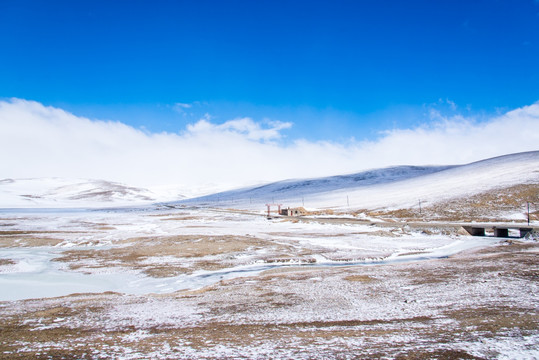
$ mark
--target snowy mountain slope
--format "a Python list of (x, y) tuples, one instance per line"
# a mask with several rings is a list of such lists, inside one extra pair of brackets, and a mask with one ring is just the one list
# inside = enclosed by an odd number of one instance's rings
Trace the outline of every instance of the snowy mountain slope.
[(110, 181), (53, 178), (15, 179), (0, 179), (0, 208), (49, 207), (104, 207), (138, 205), (174, 201), (170, 204), (218, 206), (262, 210), (266, 203), (280, 203), (289, 207), (303, 206), (310, 208), (329, 208), (346, 210), (363, 209), (398, 209), (415, 207), (420, 202), (430, 204), (446, 200), (470, 196), (482, 192), (520, 184), (539, 184), (539, 151), (502, 156), (461, 166), (401, 166), (371, 170), (353, 174), (314, 179), (287, 180), (254, 187), (228, 191), (205, 196), (187, 199), (182, 194), (196, 195), (202, 192), (207, 194), (209, 189), (185, 189), (180, 186), (156, 187), (149, 189), (134, 187)]
[(265, 203), (279, 202), (286, 206), (303, 206), (311, 208), (359, 209), (381, 209), (404, 208), (416, 206), (420, 200), (424, 202), (435, 202), (458, 197), (463, 197), (501, 187), (519, 184), (539, 183), (539, 151), (535, 151), (498, 157), (460, 166), (424, 167), (402, 166), (368, 171), (351, 175), (305, 180), (289, 180), (258, 187), (225, 192), (178, 202), (185, 204), (203, 204), (258, 209)]
[(201, 202), (228, 201), (233, 200), (248, 199), (252, 202), (267, 201), (271, 199), (287, 199), (299, 196), (311, 196), (315, 194), (346, 189), (353, 189), (358, 187), (388, 183), (412, 178), (422, 176), (450, 168), (453, 166), (397, 166), (388, 168), (371, 170), (353, 174), (333, 176), (321, 178), (301, 179), (292, 179), (280, 181), (259, 186), (232, 190), (195, 198), (186, 202)]
[[(358, 188), (348, 194), (351, 207), (356, 208), (375, 209), (379, 208), (388, 209), (407, 208), (417, 206), (420, 200), (424, 203), (433, 203), (449, 199), (462, 198), (479, 193), (519, 184), (539, 184), (539, 151), (502, 156), (456, 167), (420, 177), (381, 185), (381, 186)], [(344, 190), (317, 195), (313, 200), (320, 206), (329, 206), (339, 208), (347, 208)]]
[(176, 194), (163, 197), (163, 194), (154, 192), (144, 188), (132, 187), (120, 183), (101, 180), (90, 180), (55, 178), (30, 178), (28, 179), (6, 179), (0, 180), (0, 208), (39, 207), (92, 207), (117, 206), (150, 203), (166, 199), (176, 199), (182, 196)]

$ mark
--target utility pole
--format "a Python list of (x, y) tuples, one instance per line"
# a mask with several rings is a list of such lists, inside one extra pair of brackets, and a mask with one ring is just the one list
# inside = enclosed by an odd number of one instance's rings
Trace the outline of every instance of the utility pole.
[(304, 208), (304, 197), (302, 197), (302, 205)]
[(529, 227), (530, 221), (529, 206), (529, 201), (527, 201), (527, 223)]
[(347, 206), (349, 207), (350, 206), (349, 203), (349, 198), (347, 194)]
[(419, 198), (419, 209), (420, 215), (422, 212), (421, 205), (421, 201)]

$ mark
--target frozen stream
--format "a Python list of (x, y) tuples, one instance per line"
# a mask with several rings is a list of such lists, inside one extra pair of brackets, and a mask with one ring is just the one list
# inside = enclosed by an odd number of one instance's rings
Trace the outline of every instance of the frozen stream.
[(153, 278), (141, 274), (125, 272), (94, 274), (84, 274), (72, 271), (66, 271), (61, 268), (62, 264), (50, 260), (60, 255), (63, 249), (51, 247), (17, 248), (6, 248), (0, 249), (0, 259), (11, 259), (15, 264), (2, 266), (0, 276), (0, 301), (8, 301), (37, 298), (62, 296), (77, 293), (98, 293), (109, 291), (131, 294), (168, 293), (184, 289), (195, 289), (210, 285), (220, 281), (240, 277), (253, 276), (270, 269), (289, 267), (358, 266), (376, 265), (417, 261), (447, 257), (467, 249), (492, 245), (499, 242), (499, 239), (474, 237), (464, 240), (457, 240), (444, 246), (427, 250), (418, 254), (400, 256), (398, 251), (384, 259), (356, 262), (333, 262), (320, 259), (315, 263), (257, 263), (215, 271), (197, 271), (192, 274), (166, 278)]

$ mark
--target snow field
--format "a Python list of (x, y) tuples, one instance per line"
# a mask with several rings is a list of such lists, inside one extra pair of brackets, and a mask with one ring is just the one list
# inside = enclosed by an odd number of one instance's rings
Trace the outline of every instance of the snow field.
[[(12, 300), (67, 295), (71, 293), (113, 291), (130, 294), (167, 293), (185, 289), (197, 289), (224, 280), (255, 275), (270, 269), (294, 266), (326, 266), (365, 265), (402, 262), (449, 256), (469, 248), (492, 245), (499, 240), (472, 238), (464, 241), (448, 236), (429, 236), (400, 229), (389, 237), (373, 235), (378, 229), (371, 226), (358, 224), (346, 225), (341, 224), (295, 223), (287, 221), (268, 221), (265, 217), (204, 210), (182, 210), (171, 212), (145, 209), (136, 211), (95, 211), (19, 212), (9, 218), (10, 225), (4, 226), (5, 230), (16, 229), (61, 238), (56, 246), (18, 247), (16, 241), (12, 246), (0, 248), (0, 258), (9, 260), (10, 264), (0, 267), (0, 283), (4, 289), (1, 300)], [(75, 256), (92, 251), (105, 252), (123, 248), (136, 249), (143, 245), (157, 248), (163, 237), (169, 237), (177, 234), (198, 241), (208, 236), (213, 237), (247, 236), (265, 241), (265, 245), (245, 245), (243, 251), (194, 257), (186, 257), (180, 252), (167, 255), (150, 253), (139, 262), (140, 268), (132, 267), (133, 264), (114, 260), (105, 263), (99, 258), (80, 259), (69, 262), (52, 261), (63, 256), (66, 251)], [(154, 278), (141, 273), (140, 269), (160, 266), (185, 268), (187, 272), (180, 275)], [(205, 269), (203, 263), (209, 261), (224, 264), (215, 270)], [(77, 265), (73, 271), (69, 265)]]

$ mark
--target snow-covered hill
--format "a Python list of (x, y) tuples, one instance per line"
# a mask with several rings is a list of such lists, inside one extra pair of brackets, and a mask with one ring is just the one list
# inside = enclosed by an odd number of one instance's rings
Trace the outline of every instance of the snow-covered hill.
[(54, 178), (14, 179), (0, 179), (0, 208), (48, 207), (52, 208), (67, 207), (102, 207), (139, 205), (174, 201), (170, 204), (200, 205), (262, 210), (265, 203), (278, 203), (292, 207), (302, 206), (315, 209), (328, 208), (340, 210), (381, 209), (385, 210), (411, 208), (421, 202), (426, 205), (457, 198), (463, 198), (487, 191), (516, 185), (539, 184), (539, 151), (508, 155), (459, 166), (400, 166), (366, 171), (354, 174), (312, 179), (286, 180), (254, 187), (245, 188), (196, 197), (200, 194), (209, 194), (210, 188), (191, 189), (178, 186), (142, 188), (109, 181)]
[(0, 179), (0, 208), (45, 207), (55, 208), (62, 207), (96, 207), (119, 206), (146, 204), (166, 200), (182, 198), (179, 194), (173, 191), (152, 191), (142, 188), (128, 186), (120, 183), (101, 180), (97, 180), (54, 178), (30, 178), (26, 179)]
[(398, 166), (388, 168), (376, 169), (353, 174), (333, 176), (329, 177), (305, 179), (293, 179), (285, 180), (254, 187), (242, 188), (195, 198), (184, 201), (197, 203), (204, 202), (224, 202), (248, 200), (252, 203), (261, 201), (266, 202), (275, 202), (269, 200), (282, 199), (289, 199), (311, 197), (318, 194), (348, 189), (353, 189), (363, 186), (385, 184), (417, 177), (437, 172), (443, 170), (451, 168), (453, 166)]
[(287, 207), (303, 206), (311, 208), (354, 209), (395, 209), (416, 206), (420, 200), (432, 203), (455, 198), (464, 197), (494, 189), (520, 184), (539, 184), (539, 151), (502, 156), (461, 166), (435, 166), (427, 167), (401, 166), (367, 171), (355, 174), (315, 179), (288, 180), (251, 188), (246, 188), (178, 202), (182, 204), (203, 204), (215, 206), (228, 206), (238, 208), (260, 209), (266, 203), (280, 203)]

